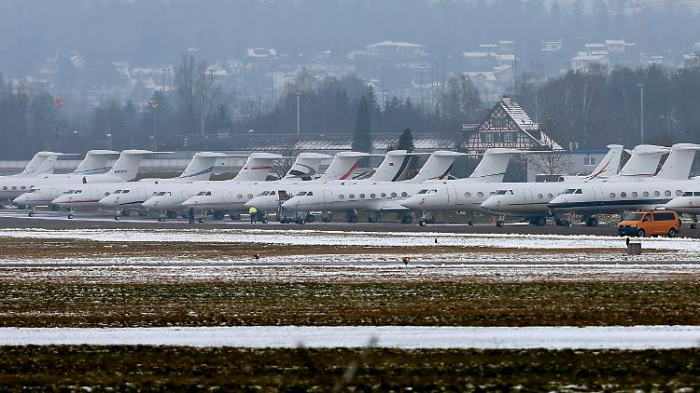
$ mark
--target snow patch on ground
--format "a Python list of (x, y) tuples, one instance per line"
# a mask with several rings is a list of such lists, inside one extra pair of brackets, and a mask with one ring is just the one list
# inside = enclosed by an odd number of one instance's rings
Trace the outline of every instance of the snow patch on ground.
[(291, 348), (302, 346), (315, 348), (362, 347), (372, 343), (375, 347), (413, 349), (423, 348), (438, 349), (531, 349), (536, 348), (557, 349), (610, 349), (631, 350), (693, 348), (700, 346), (700, 326), (575, 327), (416, 327), (394, 326), (370, 327), (307, 327), (287, 326), (279, 327), (259, 326), (255, 327), (146, 328), (0, 328), (0, 345), (154, 345), (210, 347)]

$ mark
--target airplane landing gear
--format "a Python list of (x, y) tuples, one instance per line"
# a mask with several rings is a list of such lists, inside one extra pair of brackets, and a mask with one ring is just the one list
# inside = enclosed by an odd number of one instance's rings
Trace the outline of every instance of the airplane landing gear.
[(500, 228), (503, 227), (504, 227), (505, 221), (504, 223), (505, 218), (505, 214), (500, 214), (496, 220), (495, 225)]
[(555, 224), (558, 226), (568, 227), (571, 225), (569, 221), (565, 219), (560, 219), (556, 217), (555, 218)]
[(331, 222), (332, 220), (332, 215), (328, 213), (329, 214), (323, 214), (322, 217), (322, 221), (325, 223)]
[(690, 225), (690, 229), (697, 229), (698, 220), (697, 215), (693, 214), (691, 217), (693, 221), (694, 222)]
[(69, 209), (69, 213), (67, 217), (69, 219), (73, 219), (74, 217), (74, 211), (76, 210), (72, 209)]
[(380, 214), (379, 212), (375, 212), (374, 216), (369, 216), (368, 218), (368, 222), (373, 223), (378, 223), (380, 220)]
[(28, 213), (29, 218), (30, 217), (34, 217), (35, 213), (35, 207), (31, 207)]
[(121, 216), (117, 215), (115, 215), (114, 218), (115, 221), (119, 221), (121, 218)]
[(412, 222), (413, 218), (413, 216), (409, 214), (406, 214), (401, 216), (401, 223), (404, 224), (409, 224)]
[(596, 217), (594, 216), (589, 216), (586, 220), (585, 225), (589, 227), (594, 227), (598, 225), (598, 221)]
[(350, 223), (357, 223), (358, 221), (357, 211), (352, 211), (347, 213), (347, 221)]
[(305, 221), (310, 223), (315, 221), (315, 215), (310, 213), (307, 213), (304, 219)]
[(537, 217), (534, 217), (530, 219), (530, 225), (537, 226), (545, 226), (546, 224), (546, 218), (541, 216)]
[(61, 207), (58, 205), (52, 205), (54, 204), (50, 205), (50, 210), (53, 211), (60, 211)]

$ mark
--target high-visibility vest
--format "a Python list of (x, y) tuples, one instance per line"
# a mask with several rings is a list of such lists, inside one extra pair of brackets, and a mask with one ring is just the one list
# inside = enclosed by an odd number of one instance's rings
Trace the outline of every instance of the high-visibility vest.
[(249, 214), (253, 214), (257, 213), (257, 209), (254, 207), (250, 207), (249, 212)]

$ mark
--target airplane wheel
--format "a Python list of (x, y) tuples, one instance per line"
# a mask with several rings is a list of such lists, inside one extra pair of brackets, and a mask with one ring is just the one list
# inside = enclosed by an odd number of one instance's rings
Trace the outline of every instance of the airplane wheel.
[(35, 213), (31, 211), (28, 213), (29, 218), (30, 217), (34, 217)]
[(118, 221), (122, 218), (119, 216), (115, 216), (114, 219), (116, 221)]
[(470, 220), (467, 222), (468, 226), (472, 226), (474, 225), (474, 221), (472, 220)]
[(358, 216), (354, 215), (352, 215), (348, 217), (348, 222), (351, 223), (357, 223), (358, 221)]
[(332, 220), (332, 216), (330, 215), (325, 215), (327, 216), (322, 216), (322, 221), (325, 223), (331, 222)]
[(204, 223), (204, 218), (199, 218), (198, 221), (200, 223)]
[(74, 217), (74, 215), (73, 214), (69, 214), (68, 217), (68, 219), (73, 219)]
[(426, 220), (422, 219), (421, 219), (418, 224), (420, 225), (418, 226), (426, 226), (427, 224)]
[(230, 214), (230, 219), (233, 221), (239, 221), (241, 218), (242, 217), (238, 214)]
[(535, 220), (535, 225), (538, 226), (545, 226), (546, 224), (546, 218), (544, 217), (537, 217)]
[(413, 218), (411, 215), (405, 215), (401, 217), (401, 223), (405, 224), (409, 224), (412, 222)]
[(690, 223), (690, 229), (697, 229), (697, 225), (696, 223), (692, 223), (691, 225)]
[(57, 205), (51, 205), (50, 207), (51, 211), (60, 211), (61, 207)]
[(158, 217), (158, 222), (165, 222), (165, 218), (163, 217)]
[(300, 217), (296, 217), (294, 221), (297, 224), (302, 225), (306, 222)]
[(311, 214), (307, 214), (305, 217), (305, 221), (310, 223), (315, 221), (315, 215)]
[(129, 216), (131, 215), (131, 211), (127, 209), (124, 209), (122, 213), (123, 216)]
[(376, 217), (370, 217), (372, 216), (368, 217), (368, 222), (371, 223), (376, 223), (377, 221)]
[(504, 227), (504, 221), (497, 221), (496, 224), (496, 226), (500, 228), (500, 227)]
[(213, 215), (214, 220), (223, 220), (225, 215), (221, 212), (215, 212)]
[(268, 223), (268, 219), (265, 217), (266, 218), (262, 218), (261, 223), (266, 224)]
[(589, 217), (586, 222), (586, 226), (593, 227), (597, 226), (598, 225), (598, 221), (596, 217)]

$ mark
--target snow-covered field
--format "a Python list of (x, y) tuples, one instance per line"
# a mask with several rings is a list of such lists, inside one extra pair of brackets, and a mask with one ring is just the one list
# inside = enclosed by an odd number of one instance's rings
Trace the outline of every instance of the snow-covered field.
[(691, 348), (700, 346), (700, 326), (576, 327), (416, 327), (394, 326), (372, 327), (304, 327), (288, 326), (278, 327), (261, 326), (257, 327), (147, 328), (0, 328), (0, 345), (168, 345), (210, 347), (242, 347), (265, 348), (269, 347), (292, 348), (300, 346), (319, 348), (350, 347), (364, 347), (371, 343), (374, 347), (413, 349), (420, 348), (440, 349), (461, 348), (494, 349), (615, 349), (630, 350)]
[[(152, 230), (130, 229), (76, 229), (60, 230), (38, 229), (0, 229), (0, 238), (68, 239), (119, 242), (184, 242), (207, 243), (230, 243), (323, 246), (402, 247), (422, 247), (451, 246), (470, 248), (490, 248), (547, 250), (568, 249), (575, 250), (598, 249), (619, 249), (624, 246), (624, 240), (618, 237), (574, 235), (530, 235), (508, 234), (451, 234), (427, 232), (362, 232), (298, 230), (214, 229), (164, 229)], [(646, 238), (641, 240), (645, 249), (690, 253), (700, 256), (700, 239), (680, 238)]]

